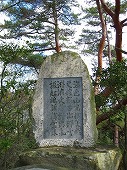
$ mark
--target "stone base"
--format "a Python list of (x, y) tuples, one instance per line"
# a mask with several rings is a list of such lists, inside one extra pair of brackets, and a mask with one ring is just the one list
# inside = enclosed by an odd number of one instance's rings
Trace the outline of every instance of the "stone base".
[[(122, 156), (122, 155), (119, 149), (114, 147), (103, 147), (99, 146), (94, 148), (89, 148), (63, 147), (53, 147), (39, 148), (34, 150), (25, 152), (20, 155), (19, 166), (31, 165), (26, 168), (23, 169), (23, 166), (22, 170), (28, 169), (35, 170), (40, 170), (44, 169), (49, 170), (117, 170), (119, 166)], [(20, 167), (15, 169), (20, 170)]]

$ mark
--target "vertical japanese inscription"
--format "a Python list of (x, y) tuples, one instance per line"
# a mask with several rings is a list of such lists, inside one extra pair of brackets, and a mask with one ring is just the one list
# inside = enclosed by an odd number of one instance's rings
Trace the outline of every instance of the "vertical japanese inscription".
[(44, 89), (44, 125), (43, 123), (44, 129), (44, 138), (47, 139), (79, 139), (79, 140), (83, 138), (83, 104), (82, 83), (82, 78), (80, 77), (69, 77), (67, 78), (44, 78), (44, 85), (43, 83)]

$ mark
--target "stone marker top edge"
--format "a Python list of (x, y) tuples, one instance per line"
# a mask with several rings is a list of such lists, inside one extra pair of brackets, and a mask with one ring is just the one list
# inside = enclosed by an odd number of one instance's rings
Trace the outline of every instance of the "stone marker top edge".
[(76, 52), (70, 50), (66, 50), (58, 53), (51, 54), (49, 57), (53, 56), (51, 57), (57, 57), (57, 58), (62, 55), (70, 55), (71, 54), (73, 58), (75, 58), (80, 57), (81, 59), (80, 55)]
[(87, 67), (87, 71), (88, 70), (87, 66), (81, 57), (77, 52), (69, 51), (63, 51), (61, 52), (52, 54), (46, 57), (44, 61), (45, 63), (45, 60), (51, 60), (51, 63), (53, 63), (57, 61), (65, 62), (69, 60), (68, 59), (74, 60), (72, 59), (80, 58), (80, 59), (84, 64), (85, 70)]
[(82, 77), (80, 76), (75, 77), (77, 76), (72, 77), (74, 76), (69, 77), (71, 76), (66, 77), (68, 76), (64, 77), (43, 77), (43, 79), (54, 79), (52, 80), (59, 79), (71, 79), (78, 78), (82, 79)]
[[(59, 66), (61, 67), (65, 65), (66, 68), (71, 69), (73, 68), (74, 71), (73, 63), (76, 67), (78, 65), (82, 65), (81, 72), (80, 70), (79, 72), (80, 68), (76, 70), (75, 69), (75, 74), (73, 75), (72, 71), (68, 73), (68, 72), (63, 71), (64, 74), (60, 75), (64, 78), (65, 77), (82, 77), (82, 78), (84, 77), (83, 73), (83, 71), (85, 75), (88, 74), (89, 76), (89, 72), (87, 66), (81, 57), (77, 52), (69, 51), (63, 51), (61, 52), (52, 54), (46, 57), (40, 69), (40, 74), (39, 72), (38, 79), (42, 80), (40, 79), (43, 78), (57, 78), (61, 77), (57, 74), (57, 72), (53, 71), (52, 73), (52, 71), (55, 67), (57, 71), (58, 69), (58, 72), (60, 72), (59, 67)], [(90, 82), (90, 76), (86, 77), (89, 79)], [(49, 70), (50, 74), (48, 74), (48, 70)], [(47, 70), (46, 70), (47, 68), (49, 69)]]

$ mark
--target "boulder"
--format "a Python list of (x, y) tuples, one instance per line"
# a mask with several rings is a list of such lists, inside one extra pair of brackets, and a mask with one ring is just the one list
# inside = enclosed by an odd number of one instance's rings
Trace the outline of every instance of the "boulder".
[[(77, 146), (71, 147), (69, 146), (65, 147), (61, 147), (56, 146), (52, 147), (46, 147), (40, 148), (22, 153), (20, 156), (20, 166), (24, 166), (29, 165), (26, 169), (35, 168), (30, 170), (40, 170), (44, 169), (53, 170), (80, 170), (117, 170), (119, 167), (120, 162), (122, 157), (122, 155), (119, 149), (115, 147), (104, 147), (100, 146), (93, 148), (81, 148)], [(16, 170), (20, 170), (22, 169), (18, 169)]]

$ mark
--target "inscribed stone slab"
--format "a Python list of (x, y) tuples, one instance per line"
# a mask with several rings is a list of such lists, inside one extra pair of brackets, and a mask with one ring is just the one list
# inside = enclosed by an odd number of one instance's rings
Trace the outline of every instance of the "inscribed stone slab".
[(45, 77), (43, 86), (44, 88), (44, 118), (45, 116), (44, 123), (44, 139), (73, 139), (77, 140), (76, 139), (80, 140), (83, 139), (83, 103), (82, 82), (82, 78), (80, 77), (70, 77), (66, 78), (46, 78)]
[[(34, 126), (34, 130), (35, 138), (41, 147), (44, 146), (51, 146), (53, 145), (64, 146), (68, 145), (72, 146), (76, 144), (82, 146), (88, 147), (93, 146), (96, 142), (97, 138), (96, 121), (95, 104), (93, 91), (90, 79), (87, 68), (85, 64), (81, 58), (77, 53), (68, 51), (55, 54), (46, 58), (41, 67), (37, 84), (34, 98), (33, 107), (33, 117), (35, 122)], [(73, 101), (72, 104), (71, 99), (65, 100), (66, 95), (65, 94), (65, 90), (66, 92), (68, 87), (67, 85), (70, 80), (73, 82), (78, 80), (80, 85), (80, 86), (75, 93), (79, 92), (80, 96), (71, 96)], [(61, 82), (61, 88), (63, 79), (65, 85), (64, 90), (57, 88), (52, 91), (49, 87), (49, 81), (51, 84), (55, 81)], [(54, 104), (51, 105), (51, 101), (54, 102), (55, 98), (51, 97), (56, 95), (58, 96), (56, 105)], [(64, 104), (60, 106), (60, 103), (58, 105), (58, 99), (61, 103), (64, 102)], [(74, 89), (77, 90), (73, 86), (72, 91), (74, 94)], [(79, 106), (77, 104), (80, 99)], [(57, 112), (53, 111), (55, 108)], [(75, 123), (70, 122), (68, 121), (72, 121)], [(74, 101), (76, 102), (74, 106)], [(69, 101), (71, 104), (69, 106)]]

